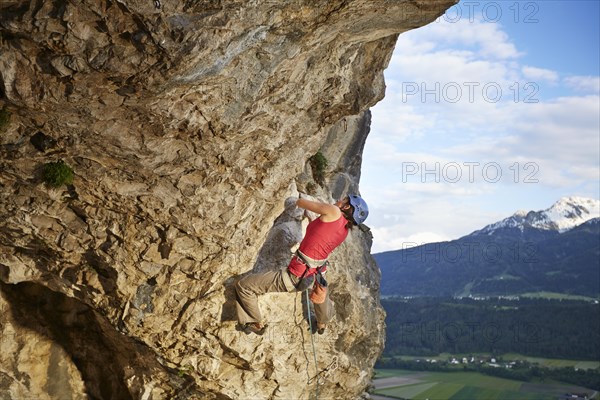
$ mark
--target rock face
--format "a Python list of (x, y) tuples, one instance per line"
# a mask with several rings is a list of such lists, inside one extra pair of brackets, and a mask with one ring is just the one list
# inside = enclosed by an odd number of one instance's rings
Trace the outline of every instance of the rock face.
[[(297, 210), (284, 209), (284, 199), (300, 190), (326, 201), (358, 187), (361, 151), (368, 130), (369, 108), (384, 96), (383, 74), (399, 33), (429, 23), (454, 3), (450, 0), (365, 1), (236, 1), (84, 0), (80, 2), (8, 0), (0, 3), (0, 110), (11, 117), (0, 126), (0, 398), (202, 399), (261, 399), (322, 398), (355, 398), (368, 386), (373, 365), (383, 346), (383, 313), (378, 301), (379, 271), (369, 255), (369, 229), (356, 229), (332, 257), (331, 289), (338, 315), (326, 335), (313, 337), (317, 349), (315, 365), (302, 294), (269, 294), (260, 299), (270, 329), (264, 337), (247, 336), (235, 329), (232, 283), (247, 271), (284, 267), (296, 242), (301, 238), (303, 222)], [(62, 160), (74, 170), (74, 184), (53, 188), (43, 183), (44, 163)], [(314, 171), (306, 161), (319, 150), (330, 163), (323, 171)], [(315, 172), (324, 174), (315, 184)]]

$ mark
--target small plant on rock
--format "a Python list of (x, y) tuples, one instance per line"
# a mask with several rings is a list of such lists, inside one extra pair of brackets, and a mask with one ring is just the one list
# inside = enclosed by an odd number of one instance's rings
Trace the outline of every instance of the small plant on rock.
[(57, 188), (63, 185), (69, 185), (73, 183), (74, 175), (73, 169), (61, 160), (58, 161), (46, 163), (43, 168), (43, 180), (48, 186)]
[(306, 193), (312, 195), (316, 195), (316, 193), (318, 186), (313, 182), (308, 182), (306, 185)]
[(178, 375), (180, 378), (184, 378), (190, 374), (194, 371), (194, 367), (191, 365), (187, 364), (178, 370)]
[(325, 176), (325, 170), (328, 166), (328, 162), (324, 155), (319, 151), (309, 159), (310, 164), (312, 169), (313, 177), (318, 184), (323, 185)]

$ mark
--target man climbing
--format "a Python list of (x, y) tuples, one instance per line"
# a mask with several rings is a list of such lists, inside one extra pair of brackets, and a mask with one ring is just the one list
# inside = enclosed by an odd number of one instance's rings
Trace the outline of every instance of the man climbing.
[[(258, 296), (270, 292), (291, 292), (305, 290), (313, 284), (316, 272), (322, 273), (326, 271), (327, 259), (334, 249), (344, 241), (353, 226), (363, 223), (368, 215), (368, 207), (365, 201), (358, 195), (350, 195), (332, 204), (324, 203), (301, 198), (296, 201), (296, 206), (319, 215), (308, 224), (305, 236), (301, 242), (298, 250), (291, 260), (286, 269), (251, 274), (239, 280), (235, 285), (236, 293), (236, 304), (238, 320), (240, 325), (246, 333), (255, 333), (261, 335), (265, 332), (266, 326), (262, 322), (261, 314), (258, 304)], [(327, 325), (334, 315), (334, 305), (327, 294), (324, 302), (320, 304), (314, 303), (317, 333), (323, 334)]]

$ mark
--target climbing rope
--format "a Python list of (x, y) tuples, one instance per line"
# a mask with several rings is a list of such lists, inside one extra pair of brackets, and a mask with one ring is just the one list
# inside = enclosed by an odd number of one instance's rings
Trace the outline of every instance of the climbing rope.
[(309, 327), (311, 334), (311, 340), (313, 352), (315, 367), (316, 373), (315, 377), (316, 377), (315, 400), (318, 400), (319, 388), (319, 373), (316, 353), (316, 349), (314, 341), (314, 333), (313, 333), (311, 317), (309, 297), (309, 290), (307, 289), (305, 293), (307, 308)]

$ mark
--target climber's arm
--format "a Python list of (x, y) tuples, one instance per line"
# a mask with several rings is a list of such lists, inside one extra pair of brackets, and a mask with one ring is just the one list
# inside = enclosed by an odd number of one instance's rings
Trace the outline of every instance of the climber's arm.
[(321, 220), (325, 222), (329, 222), (337, 220), (340, 217), (341, 213), (340, 209), (336, 206), (332, 204), (317, 202), (301, 198), (297, 200), (296, 205), (301, 208), (311, 211), (320, 215)]

